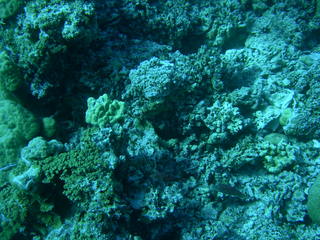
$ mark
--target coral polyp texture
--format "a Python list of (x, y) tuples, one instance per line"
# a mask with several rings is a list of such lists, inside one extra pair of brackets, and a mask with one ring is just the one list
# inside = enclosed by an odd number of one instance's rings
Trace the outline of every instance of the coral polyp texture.
[(199, 0), (195, 1), (179, 0), (67, 0), (0, 0), (0, 240), (7, 240), (217, 240), (320, 240), (320, 230), (320, 5), (318, 0)]
[(92, 98), (93, 97), (88, 98), (87, 102), (88, 104), (88, 108), (85, 115), (86, 121), (88, 123), (94, 125), (96, 125), (102, 128), (107, 126), (108, 124), (112, 124), (122, 119), (123, 119), (124, 115), (124, 102), (123, 102), (116, 100), (112, 100), (107, 96), (109, 95), (105, 94), (96, 99)]

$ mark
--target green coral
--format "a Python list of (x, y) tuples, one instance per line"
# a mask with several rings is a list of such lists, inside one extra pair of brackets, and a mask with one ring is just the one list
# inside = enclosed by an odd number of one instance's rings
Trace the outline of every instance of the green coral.
[(299, 154), (299, 148), (290, 143), (287, 139), (285, 135), (280, 134), (276, 133), (268, 134), (264, 139), (264, 141), (258, 144), (258, 149), (260, 157), (262, 157), (264, 166), (269, 172), (273, 173), (277, 173), (281, 172), (284, 168), (288, 167), (298, 160)]
[(319, 213), (320, 205), (320, 175), (319, 175), (309, 190), (307, 205), (308, 214), (314, 223), (320, 224), (320, 211)]
[(0, 204), (1, 219), (0, 224), (1, 229), (0, 234), (0, 239), (4, 240), (17, 239), (21, 239), (21, 232), (32, 232), (33, 236), (46, 234), (48, 230), (57, 227), (62, 224), (59, 216), (51, 210), (55, 207), (51, 202), (46, 199), (41, 198), (38, 194), (27, 191), (22, 191), (9, 184), (5, 184), (7, 185), (1, 186), (0, 199), (3, 204)]
[(61, 223), (60, 217), (53, 210), (55, 206), (52, 198), (48, 195), (44, 197), (44, 191), (34, 191), (42, 188), (39, 181), (40, 173), (40, 167), (34, 164), (35, 161), (43, 158), (57, 151), (57, 145), (59, 145), (56, 140), (52, 140), (47, 143), (42, 137), (38, 137), (31, 140), (28, 145), (21, 150), (21, 157), (13, 169), (11, 168), (9, 172), (9, 177), (0, 182), (1, 191), (0, 192), (0, 202), (5, 203), (6, 204), (0, 204), (1, 225), (0, 239), (12, 239), (16, 237), (22, 229), (27, 232), (31, 232), (35, 235), (37, 234), (42, 235), (46, 234), (48, 230), (54, 227), (58, 227)]
[(0, 235), (0, 239), (6, 240), (10, 240), (19, 230), (23, 226), (23, 222), (24, 222), (27, 216), (27, 208), (30, 202), (25, 192), (17, 191), (12, 185), (6, 184), (8, 185), (1, 186), (0, 197), (1, 202), (6, 204), (0, 204), (1, 219), (0, 224), (1, 228)]
[(4, 19), (9, 17), (13, 15), (18, 11), (20, 7), (23, 3), (25, 1), (19, 0), (0, 0), (0, 19)]
[[(103, 238), (91, 236), (92, 230), (86, 229), (95, 226), (96, 230), (92, 231), (97, 235), (102, 234), (96, 226), (101, 226), (105, 232), (112, 228), (112, 219), (116, 214), (120, 215), (117, 209), (118, 198), (114, 189), (121, 191), (121, 186), (114, 187), (116, 183), (113, 178), (113, 170), (109, 161), (113, 156), (112, 154), (102, 153), (91, 140), (92, 136), (97, 129), (87, 129), (82, 132), (80, 141), (77, 147), (65, 152), (44, 158), (32, 157), (32, 161), (34, 165), (40, 168), (42, 183), (46, 184), (55, 188), (63, 197), (76, 206), (77, 212), (73, 215), (78, 217), (74, 228), (68, 230), (68, 237), (64, 238), (64, 232), (58, 232), (64, 228), (56, 228), (53, 232), (59, 233), (59, 239), (101, 239)], [(68, 223), (63, 227), (68, 229)], [(90, 221), (90, 226), (86, 225)]]
[(89, 204), (88, 199), (91, 192), (91, 183), (98, 179), (103, 178), (104, 181), (96, 184), (109, 185), (105, 192), (112, 191), (112, 186), (110, 182), (110, 171), (108, 171), (109, 166), (107, 161), (102, 160), (100, 151), (94, 143), (90, 139), (93, 130), (89, 129), (84, 131), (81, 138), (81, 147), (70, 150), (70, 151), (47, 157), (43, 159), (39, 158), (34, 160), (35, 164), (40, 167), (43, 177), (42, 181), (45, 183), (52, 183), (57, 179), (64, 181), (64, 194), (71, 200), (83, 205)]
[(35, 161), (43, 159), (53, 155), (61, 152), (64, 148), (63, 144), (59, 141), (55, 140), (46, 141), (44, 138), (40, 137), (36, 137), (29, 141), (28, 145), (21, 150), (21, 155), (20, 153), (21, 160), (29, 166), (30, 165)]
[(60, 152), (63, 150), (63, 144), (55, 140), (47, 141), (40, 137), (36, 137), (31, 140), (26, 147), (22, 148), (20, 152), (20, 158), (18, 162), (18, 169), (15, 169), (13, 173), (12, 171), (9, 178), (11, 183), (17, 187), (22, 190), (30, 190), (33, 185), (39, 184), (40, 168), (34, 164), (35, 162)]
[(0, 152), (1, 166), (12, 163), (17, 161), (21, 147), (29, 140), (36, 136), (39, 130), (39, 126), (37, 121), (33, 114), (23, 107), (17, 103), (13, 101), (9, 100), (0, 100)]
[(121, 101), (115, 100), (111, 100), (106, 93), (97, 99), (95, 99), (91, 97), (87, 99), (88, 108), (86, 112), (86, 122), (96, 126), (99, 126), (101, 128), (105, 127), (109, 124), (112, 124), (122, 119), (123, 119), (124, 115), (125, 103)]
[[(65, 59), (64, 54), (69, 50), (69, 46), (73, 48), (79, 46), (73, 42), (70, 45), (70, 41), (81, 41), (81, 45), (91, 41), (96, 36), (94, 32), (96, 28), (93, 4), (87, 3), (83, 1), (62, 1), (58, 0), (42, 1), (21, 1), (23, 0), (10, 1), (0, 0), (3, 6), (10, 3), (23, 3), (24, 7), (16, 21), (14, 23), (5, 25), (2, 31), (0, 31), (1, 45), (4, 49), (9, 50), (22, 70), (23, 78), (29, 85), (33, 95), (40, 97), (44, 97), (49, 89), (60, 84), (56, 81), (63, 81), (64, 63)], [(60, 64), (53, 64), (59, 59)], [(50, 72), (55, 72), (54, 76)], [(2, 7), (0, 4), (0, 12)], [(2, 19), (0, 17), (0, 24)]]
[(37, 134), (39, 130), (39, 126), (37, 121), (33, 114), (23, 107), (17, 103), (13, 101), (9, 100), (0, 100), (0, 126), (1, 132), (6, 131), (14, 132), (16, 134), (20, 141), (24, 142), (33, 138)]
[(9, 57), (5, 52), (1, 52), (0, 55), (0, 87), (5, 90), (9, 91), (13, 91), (17, 89), (21, 83), (22, 77), (20, 70), (17, 66), (17, 65), (13, 63)]

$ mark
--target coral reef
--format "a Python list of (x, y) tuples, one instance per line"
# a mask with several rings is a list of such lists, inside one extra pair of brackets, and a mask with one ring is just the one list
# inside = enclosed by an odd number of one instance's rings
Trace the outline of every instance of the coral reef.
[(104, 240), (108, 239), (125, 240), (195, 240), (247, 240), (320, 239), (319, 191), (320, 181), (320, 47), (319, 0), (201, 0), (197, 1), (177, 0), (160, 1), (134, 0), (47, 0), (0, 0), (0, 239), (51, 240)]
[(20, 71), (20, 69), (11, 61), (9, 57), (5, 52), (1, 52), (0, 55), (0, 88), (6, 91), (13, 91), (17, 89), (21, 83), (22, 81), (22, 77)]

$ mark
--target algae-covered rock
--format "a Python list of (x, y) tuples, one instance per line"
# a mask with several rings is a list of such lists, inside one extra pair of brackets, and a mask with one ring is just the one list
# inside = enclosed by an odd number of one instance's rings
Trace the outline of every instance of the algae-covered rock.
[(273, 106), (267, 106), (265, 109), (257, 111), (254, 114), (255, 119), (254, 120), (256, 126), (258, 130), (267, 129), (276, 130), (279, 124), (278, 119), (281, 113), (281, 111), (280, 109)]
[(278, 133), (271, 133), (267, 135), (264, 137), (264, 141), (265, 140), (270, 143), (273, 144), (277, 145), (278, 144), (282, 142), (286, 142), (287, 141), (287, 137), (285, 135)]
[(36, 137), (29, 141), (28, 145), (21, 150), (21, 160), (25, 162), (28, 165), (35, 161), (40, 161), (40, 160), (61, 152), (64, 148), (63, 144), (59, 141), (55, 140), (46, 141), (44, 138), (40, 137)]
[(0, 100), (0, 150), (1, 164), (6, 164), (16, 162), (20, 148), (29, 140), (36, 136), (39, 130), (39, 126), (37, 121), (33, 114), (23, 107), (15, 102), (10, 100)]
[(287, 125), (289, 121), (292, 116), (293, 110), (291, 108), (287, 108), (283, 110), (280, 116), (279, 121), (280, 125), (283, 126)]
[(207, 128), (210, 129), (211, 134), (208, 140), (211, 144), (216, 144), (224, 141), (230, 136), (235, 135), (242, 131), (245, 125), (245, 121), (244, 117), (240, 114), (239, 109), (228, 102), (223, 102), (217, 101), (208, 109), (209, 111), (205, 119), (203, 120)]

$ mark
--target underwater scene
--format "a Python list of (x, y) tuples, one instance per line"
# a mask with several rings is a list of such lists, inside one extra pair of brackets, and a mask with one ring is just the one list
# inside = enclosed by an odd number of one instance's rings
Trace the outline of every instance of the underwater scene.
[(320, 240), (320, 0), (0, 0), (0, 240)]

